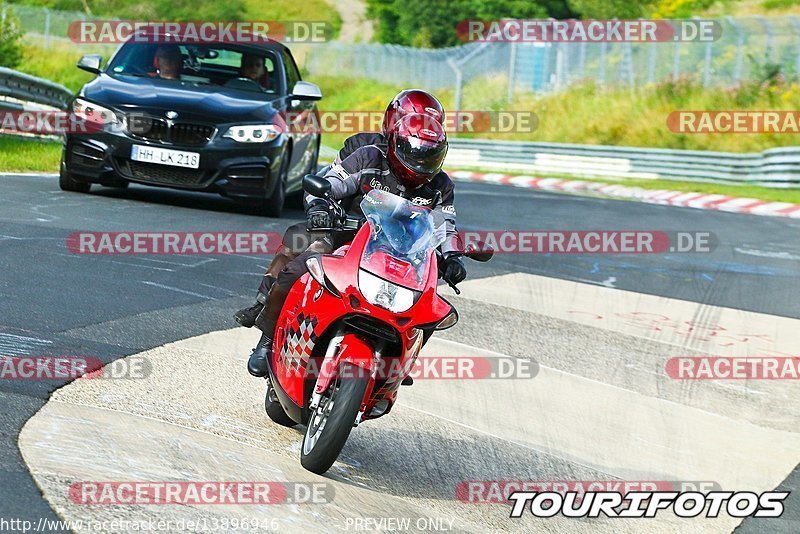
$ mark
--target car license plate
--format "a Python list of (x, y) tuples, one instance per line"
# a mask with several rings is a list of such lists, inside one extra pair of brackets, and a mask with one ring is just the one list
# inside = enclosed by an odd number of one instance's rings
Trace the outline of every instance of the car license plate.
[(136, 161), (197, 169), (199, 166), (200, 153), (189, 152), (138, 145), (133, 145), (131, 151), (131, 159)]

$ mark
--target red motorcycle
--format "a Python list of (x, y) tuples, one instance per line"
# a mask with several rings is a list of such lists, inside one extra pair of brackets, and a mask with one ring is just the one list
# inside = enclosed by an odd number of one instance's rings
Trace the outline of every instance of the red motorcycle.
[[(351, 242), (330, 254), (311, 257), (306, 263), (308, 271), (292, 287), (279, 317), (274, 337), (265, 405), (268, 416), (275, 422), (284, 426), (307, 425), (301, 449), (301, 465), (310, 471), (322, 474), (335, 462), (352, 429), (363, 421), (380, 417), (391, 411), (401, 384), (406, 383), (420, 350), (433, 331), (451, 327), (459, 320), (455, 308), (437, 293), (438, 262), (442, 259), (436, 249), (445, 240), (444, 227), (435, 228), (431, 212), (389, 192), (372, 189), (360, 202), (366, 221), (348, 217), (339, 204), (330, 198), (330, 182), (309, 174), (304, 181), (304, 189), (313, 195), (327, 200), (335, 214), (335, 230), (356, 233)], [(475, 249), (460, 254), (479, 261), (488, 261), (493, 253)]]

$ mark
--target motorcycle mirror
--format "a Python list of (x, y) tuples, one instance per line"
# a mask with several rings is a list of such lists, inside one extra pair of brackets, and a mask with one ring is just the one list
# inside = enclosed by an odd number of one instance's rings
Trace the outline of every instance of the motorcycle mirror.
[(303, 189), (310, 194), (317, 197), (325, 197), (331, 191), (331, 185), (329, 181), (322, 177), (311, 174), (307, 174), (303, 180)]
[(473, 260), (480, 262), (488, 262), (493, 256), (494, 250), (483, 242), (480, 241), (468, 246), (464, 252), (464, 256), (468, 257)]

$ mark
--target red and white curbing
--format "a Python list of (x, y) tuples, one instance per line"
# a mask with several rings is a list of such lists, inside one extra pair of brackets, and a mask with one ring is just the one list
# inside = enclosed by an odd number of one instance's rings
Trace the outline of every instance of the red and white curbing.
[(724, 195), (663, 190), (654, 190), (608, 183), (550, 178), (540, 178), (524, 175), (510, 175), (495, 173), (485, 173), (457, 170), (447, 170), (448, 174), (456, 181), (491, 183), (530, 189), (576, 193), (586, 192), (612, 197), (632, 199), (647, 203), (768, 216), (777, 216), (795, 218), (800, 218), (800, 205), (786, 202), (772, 202), (750, 198), (734, 197)]

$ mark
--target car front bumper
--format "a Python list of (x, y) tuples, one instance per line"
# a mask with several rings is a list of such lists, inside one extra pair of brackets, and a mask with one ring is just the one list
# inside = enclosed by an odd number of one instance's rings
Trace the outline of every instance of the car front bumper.
[[(127, 182), (134, 182), (148, 185), (222, 194), (231, 198), (262, 200), (271, 195), (280, 169), (284, 140), (280, 138), (265, 144), (241, 144), (225, 138), (216, 137), (203, 146), (183, 146), (155, 143), (132, 138), (122, 133), (101, 132), (90, 134), (66, 134), (64, 141), (62, 159), (62, 171), (70, 173), (77, 181), (112, 186), (118, 186)], [(199, 169), (195, 169), (151, 163), (140, 162), (131, 160), (131, 146), (138, 145), (200, 153)]]

